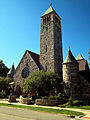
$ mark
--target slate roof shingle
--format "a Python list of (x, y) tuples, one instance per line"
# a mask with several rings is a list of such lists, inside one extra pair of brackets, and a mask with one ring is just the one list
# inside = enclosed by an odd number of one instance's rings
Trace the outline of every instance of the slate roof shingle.
[(76, 61), (79, 63), (79, 71), (88, 70), (89, 70), (89, 66), (88, 65), (87, 60), (80, 60)]

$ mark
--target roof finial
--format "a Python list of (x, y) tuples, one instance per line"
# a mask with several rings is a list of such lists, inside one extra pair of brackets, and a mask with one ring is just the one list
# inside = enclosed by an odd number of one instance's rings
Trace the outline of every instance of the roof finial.
[(52, 7), (52, 3), (50, 3), (51, 8)]
[(69, 49), (70, 51), (70, 46), (68, 47)]

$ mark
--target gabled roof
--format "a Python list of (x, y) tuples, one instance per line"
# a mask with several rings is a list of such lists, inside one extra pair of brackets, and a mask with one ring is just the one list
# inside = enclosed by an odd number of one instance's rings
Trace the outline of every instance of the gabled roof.
[(79, 60), (77, 61), (79, 64), (79, 71), (89, 70), (89, 66), (88, 65), (87, 60)]
[(89, 65), (88, 67), (87, 59), (86, 61), (80, 53), (79, 53), (77, 57), (76, 58), (76, 59), (79, 64), (79, 71), (89, 70)]
[(76, 62), (77, 64), (77, 62), (72, 53), (70, 49), (70, 47), (66, 57), (64, 62), (62, 63), (67, 63)]
[(37, 65), (39, 65), (39, 55), (35, 53), (28, 50), (27, 50)]
[(53, 10), (52, 5), (50, 5), (50, 6), (47, 10), (42, 16), (46, 15), (54, 11), (54, 8)]
[(8, 73), (8, 75), (12, 75), (16, 72), (15, 71), (14, 63)]
[(16, 72), (22, 61), (24, 57), (27, 53), (28, 52), (34, 61), (37, 65), (39, 68), (39, 54), (37, 54), (28, 50), (26, 50), (26, 51), (18, 65), (15, 71)]
[(77, 57), (76, 56), (76, 60), (84, 60), (83, 56), (79, 53)]

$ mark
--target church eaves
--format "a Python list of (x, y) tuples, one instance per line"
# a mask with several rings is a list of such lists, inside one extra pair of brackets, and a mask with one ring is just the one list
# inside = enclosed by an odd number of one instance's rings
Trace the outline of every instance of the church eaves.
[(83, 56), (79, 53), (77, 57), (76, 56), (76, 60), (84, 60)]
[(70, 47), (66, 57), (64, 62), (62, 63), (69, 63), (73, 62), (77, 63), (77, 62), (72, 53), (70, 49)]

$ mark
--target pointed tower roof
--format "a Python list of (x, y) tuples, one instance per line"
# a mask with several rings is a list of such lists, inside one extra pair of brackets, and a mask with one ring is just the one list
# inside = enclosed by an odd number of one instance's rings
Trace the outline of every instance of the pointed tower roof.
[(14, 63), (8, 73), (9, 76), (11, 74), (12, 76), (15, 72), (15, 70)]
[(79, 53), (77, 57), (76, 56), (76, 60), (84, 60), (83, 56)]
[(70, 48), (69, 46), (69, 50), (66, 57), (64, 62), (62, 63), (66, 63), (75, 62), (77, 63), (77, 62), (72, 53), (70, 49)]
[(47, 10), (42, 16), (43, 16), (50, 13), (54, 11), (53, 7), (52, 9), (52, 4), (50, 4), (50, 6)]

